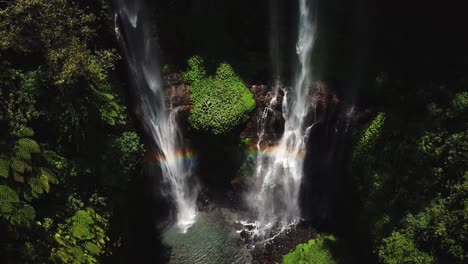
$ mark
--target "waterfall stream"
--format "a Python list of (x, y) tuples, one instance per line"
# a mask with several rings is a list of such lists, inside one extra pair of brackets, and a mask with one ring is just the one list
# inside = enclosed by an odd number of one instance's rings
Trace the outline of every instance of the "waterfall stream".
[(256, 215), (254, 234), (262, 238), (272, 238), (298, 223), (301, 216), (299, 205), (299, 194), (303, 172), (303, 161), (307, 136), (314, 124), (306, 124), (305, 120), (311, 110), (311, 105), (307, 100), (311, 92), (312, 80), (311, 57), (314, 41), (315, 26), (312, 21), (310, 6), (307, 4), (307, 0), (299, 0), (299, 35), (296, 50), (300, 66), (294, 86), (290, 89), (283, 89), (284, 93), (282, 104), (283, 116), (285, 120), (284, 133), (278, 143), (272, 150), (262, 146), (262, 142), (268, 116), (277, 101), (279, 88), (277, 84), (273, 87), (270, 104), (265, 108), (259, 124), (258, 140), (257, 148), (258, 152), (255, 175), (256, 183), (247, 197)]
[(192, 168), (191, 161), (182, 158), (190, 151), (186, 148), (176, 121), (176, 109), (167, 106), (161, 80), (156, 54), (156, 46), (153, 42), (154, 37), (151, 33), (151, 29), (143, 4), (142, 0), (127, 1), (123, 0), (116, 0), (115, 29), (117, 37), (123, 48), (128, 64), (133, 86), (133, 92), (136, 98), (137, 112), (141, 119), (147, 132), (159, 149), (159, 160), (164, 182), (169, 188), (168, 194), (174, 203), (177, 211), (176, 226), (184, 233), (194, 223), (197, 214), (196, 203), (196, 186), (189, 186)]

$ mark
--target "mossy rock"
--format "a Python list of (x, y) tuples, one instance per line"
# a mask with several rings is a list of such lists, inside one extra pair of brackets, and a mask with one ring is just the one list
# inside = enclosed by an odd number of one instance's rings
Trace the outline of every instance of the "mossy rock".
[[(243, 82), (236, 74), (230, 65), (223, 63), (218, 68), (215, 77), (206, 77), (199, 79), (195, 78), (190, 87), (192, 108), (189, 117), (189, 123), (192, 128), (199, 132), (217, 135), (222, 135), (227, 133), (248, 120), (250, 113), (255, 109), (256, 105), (253, 95)], [(192, 73), (195, 76), (204, 76), (203, 67), (198, 67), (199, 70), (203, 70), (203, 73), (198, 74)]]

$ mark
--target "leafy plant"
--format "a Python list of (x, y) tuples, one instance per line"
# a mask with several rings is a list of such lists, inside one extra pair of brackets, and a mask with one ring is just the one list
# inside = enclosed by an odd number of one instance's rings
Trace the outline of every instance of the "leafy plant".
[(203, 59), (199, 56), (193, 56), (188, 60), (187, 65), (188, 63), (188, 68), (186, 72), (184, 72), (181, 76), (181, 80), (189, 84), (192, 84), (205, 78), (206, 78), (206, 71), (205, 71)]
[(307, 264), (311, 263), (318, 264), (333, 264), (338, 263), (337, 257), (335, 256), (337, 247), (337, 241), (335, 237), (330, 235), (331, 236), (321, 236), (306, 243), (298, 245), (295, 249), (283, 257), (282, 264)]
[(140, 142), (140, 138), (138, 134), (134, 132), (125, 132), (115, 140), (112, 146), (115, 152), (119, 157), (119, 161), (120, 167), (123, 171), (124, 174), (129, 174), (134, 173), (141, 159), (143, 153), (144, 147)]
[(381, 135), (381, 131), (385, 121), (385, 113), (378, 113), (376, 117), (372, 121), (369, 125), (362, 133), (360, 138), (358, 142), (354, 148), (352, 155), (352, 160), (353, 164), (366, 162), (365, 158), (369, 157), (366, 156), (375, 146), (380, 135)]
[(90, 207), (86, 207), (78, 210), (74, 215), (66, 220), (64, 224), (59, 224), (57, 231), (54, 236), (55, 242), (58, 244), (51, 250), (51, 260), (55, 263), (74, 263), (93, 264), (99, 262), (99, 257), (105, 253), (105, 246), (109, 239), (106, 235), (106, 230), (108, 227), (108, 222), (106, 218), (95, 212), (95, 210)]
[(380, 262), (384, 264), (398, 264), (402, 263), (421, 264), (429, 264), (434, 263), (434, 259), (429, 255), (419, 250), (416, 246), (413, 240), (406, 237), (398, 232), (393, 232), (390, 237), (383, 239), (383, 245), (379, 249), (378, 253)]
[(191, 95), (192, 108), (189, 117), (189, 123), (196, 131), (210, 133), (216, 135), (221, 135), (230, 131), (240, 124), (246, 121), (256, 105), (252, 94), (236, 74), (230, 65), (224, 63), (219, 66), (214, 77), (204, 77), (204, 70), (201, 70), (202, 66), (199, 58), (195, 57), (191, 62), (194, 66), (189, 64), (189, 69), (186, 74), (193, 76), (190, 91)]
[(134, 132), (125, 132), (115, 138), (105, 154), (103, 158), (105, 162), (106, 166), (102, 166), (102, 169), (107, 173), (103, 173), (103, 185), (114, 191), (124, 191), (133, 175), (136, 175), (141, 167), (143, 158), (144, 148), (143, 144), (141, 143), (140, 136)]
[(0, 185), (0, 218), (7, 220), (10, 224), (15, 225), (19, 225), (30, 226), (36, 214), (34, 208), (30, 205), (21, 201), (20, 200), (18, 194), (14, 190), (9, 187), (5, 185)]
[(27, 201), (31, 201), (33, 197), (38, 199), (40, 195), (44, 193), (49, 193), (50, 189), (50, 184), (58, 184), (59, 182), (57, 177), (53, 170), (59, 169), (62, 158), (54, 152), (49, 150), (43, 150), (37, 142), (31, 138), (25, 136), (34, 136), (34, 131), (28, 127), (23, 127), (15, 134), (22, 137), (17, 138), (10, 155), (0, 155), (0, 176), (8, 180), (12, 180), (18, 183), (26, 183), (29, 187), (31, 191), (22, 193)]
[(355, 190), (359, 195), (360, 205), (359, 220), (362, 231), (368, 236), (381, 263), (464, 263), (468, 258), (465, 252), (467, 241), (465, 224), (468, 216), (466, 201), (468, 187), (466, 186), (468, 149), (468, 135), (466, 131), (466, 115), (467, 107), (466, 92), (454, 92), (443, 87), (406, 90), (412, 92), (408, 94), (402, 94), (407, 87), (402, 87), (401, 83), (395, 82), (388, 86), (394, 86), (399, 92), (399, 104), (395, 104), (395, 94), (387, 99), (391, 102), (386, 107), (385, 115), (379, 114), (363, 132), (352, 152), (351, 170)]

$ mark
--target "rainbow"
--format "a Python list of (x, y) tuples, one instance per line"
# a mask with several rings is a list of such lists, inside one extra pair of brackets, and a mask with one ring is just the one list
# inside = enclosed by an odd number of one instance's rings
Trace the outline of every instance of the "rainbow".
[[(267, 146), (265, 147), (261, 147), (261, 154), (271, 157), (278, 157), (277, 146)], [(283, 156), (286, 158), (289, 158), (304, 159), (305, 155), (305, 151), (303, 150), (302, 149), (299, 153), (295, 153), (291, 150), (289, 148)], [(252, 144), (247, 149), (246, 147), (245, 153), (246, 155), (250, 155), (257, 156), (259, 153), (257, 146)]]
[[(197, 157), (195, 153), (192, 149), (181, 149), (176, 151), (174, 157), (169, 160), (157, 152), (147, 152), (144, 157), (145, 163), (156, 163), (179, 162), (177, 161), (186, 162), (191, 162), (195, 161)], [(276, 146), (268, 146), (261, 149), (261, 154), (270, 157), (277, 157), (278, 154), (276, 150)], [(298, 153), (288, 150), (283, 156), (286, 158), (304, 159), (305, 155), (305, 150)], [(245, 148), (244, 152), (246, 156), (252, 156), (256, 157), (260, 153), (255, 145), (252, 144)]]
[(149, 152), (145, 153), (144, 159), (145, 163), (162, 163), (175, 162), (182, 161), (191, 162), (195, 160), (196, 156), (192, 149), (181, 149), (175, 151), (175, 155), (169, 160), (158, 152)]

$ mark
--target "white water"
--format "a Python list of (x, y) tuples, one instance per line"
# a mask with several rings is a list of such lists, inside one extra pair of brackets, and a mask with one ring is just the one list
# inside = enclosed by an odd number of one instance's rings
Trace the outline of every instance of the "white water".
[(314, 41), (315, 28), (312, 22), (311, 12), (306, 0), (299, 0), (300, 7), (299, 22), (299, 35), (296, 49), (300, 65), (300, 69), (293, 88), (291, 91), (284, 90), (284, 95), (282, 103), (283, 115), (285, 122), (284, 133), (277, 146), (270, 150), (262, 147), (262, 142), (265, 132), (268, 115), (276, 103), (278, 96), (278, 86), (274, 87), (271, 101), (264, 111), (259, 124), (259, 141), (257, 145), (258, 152), (255, 176), (257, 184), (247, 198), (249, 203), (253, 205), (256, 216), (254, 233), (260, 237), (268, 240), (300, 222), (301, 214), (299, 204), (299, 194), (301, 182), (303, 175), (303, 159), (305, 152), (305, 145), (308, 134), (313, 125), (308, 126), (304, 123), (311, 107), (307, 100), (310, 93), (312, 82), (311, 57)]
[(169, 188), (168, 195), (172, 198), (177, 210), (176, 226), (184, 233), (195, 221), (197, 215), (196, 202), (197, 191), (196, 186), (189, 186), (189, 181), (191, 177), (192, 165), (188, 160), (181, 158), (185, 151), (182, 136), (176, 122), (176, 110), (171, 108), (167, 109), (163, 88), (155, 53), (156, 48), (151, 31), (151, 25), (145, 16), (144, 7), (141, 0), (115, 0), (117, 8), (115, 19), (116, 35), (124, 50), (134, 87), (133, 91), (137, 101), (137, 111), (143, 122), (145, 128), (158, 147), (160, 164), (164, 181)]

